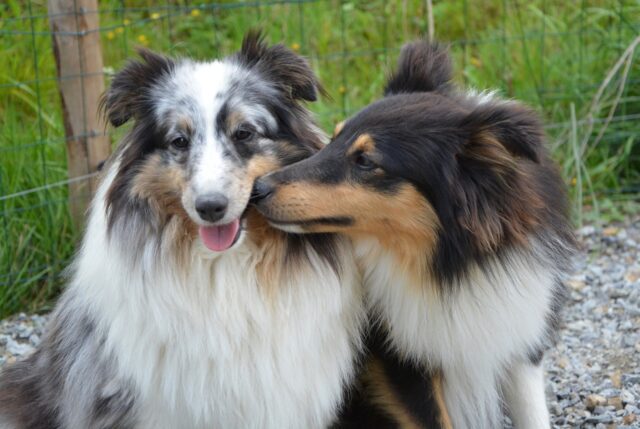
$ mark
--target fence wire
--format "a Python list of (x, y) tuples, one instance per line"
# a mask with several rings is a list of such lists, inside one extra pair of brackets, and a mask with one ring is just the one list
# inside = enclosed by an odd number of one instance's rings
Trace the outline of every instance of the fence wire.
[[(330, 97), (310, 106), (326, 130), (379, 96), (403, 43), (433, 32), (437, 39), (450, 43), (458, 83), (481, 89), (497, 89), (502, 96), (520, 99), (538, 109), (545, 120), (550, 143), (566, 177), (577, 210), (598, 207), (614, 201), (637, 199), (640, 192), (640, 151), (638, 143), (640, 111), (640, 74), (635, 43), (640, 32), (640, 3), (629, 0), (567, 0), (397, 1), (306, 0), (192, 2), (184, 0), (157, 5), (149, 1), (101, 0), (96, 10), (83, 10), (84, 15), (98, 14), (101, 25), (97, 29), (52, 32), (49, 24), (52, 17), (44, 0), (9, 0), (0, 5), (0, 119), (0, 240), (0, 316), (24, 309), (40, 308), (55, 296), (63, 279), (63, 270), (77, 245), (78, 229), (69, 214), (69, 185), (91, 179), (93, 172), (70, 178), (67, 167), (67, 144), (86, 135), (66, 136), (52, 41), (53, 36), (77, 37), (99, 32), (105, 70), (94, 73), (107, 78), (135, 53), (134, 46), (145, 46), (171, 55), (210, 59), (237, 51), (242, 36), (249, 28), (263, 28), (271, 42), (281, 42), (310, 59)], [(112, 141), (116, 143), (123, 131), (107, 131)], [(432, 14), (434, 27), (427, 27)]]

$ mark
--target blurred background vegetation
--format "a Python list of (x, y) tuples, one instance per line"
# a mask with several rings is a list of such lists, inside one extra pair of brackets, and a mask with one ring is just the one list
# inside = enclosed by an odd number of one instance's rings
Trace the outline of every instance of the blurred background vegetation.
[[(640, 186), (640, 67), (635, 57), (640, 27), (640, 2), (633, 0), (503, 0), (455, 1), (433, 0), (432, 13), (436, 38), (451, 44), (458, 83), (480, 89), (497, 89), (501, 95), (525, 101), (539, 111), (547, 124), (549, 143), (571, 189), (576, 223), (613, 221), (636, 210)], [(402, 43), (428, 34), (428, 1), (341, 1), (331, 0), (192, 3), (178, 0), (160, 5), (152, 0), (100, 0), (101, 37), (106, 77), (122, 66), (138, 44), (173, 55), (208, 59), (235, 52), (244, 33), (251, 28), (263, 28), (271, 42), (281, 42), (309, 58), (330, 96), (310, 106), (325, 129), (331, 131), (335, 123), (380, 96), (386, 76), (394, 64)], [(19, 311), (46, 309), (64, 281), (63, 271), (79, 239), (68, 212), (67, 178), (64, 129), (45, 0), (4, 0), (0, 9), (0, 317)], [(121, 131), (112, 136), (116, 143)]]

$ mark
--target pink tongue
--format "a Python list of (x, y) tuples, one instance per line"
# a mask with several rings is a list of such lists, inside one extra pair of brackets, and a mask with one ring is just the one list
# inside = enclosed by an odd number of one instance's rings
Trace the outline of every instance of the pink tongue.
[(237, 235), (240, 225), (239, 219), (237, 219), (228, 224), (204, 227), (200, 227), (199, 230), (200, 237), (207, 248), (213, 251), (224, 251), (232, 246)]

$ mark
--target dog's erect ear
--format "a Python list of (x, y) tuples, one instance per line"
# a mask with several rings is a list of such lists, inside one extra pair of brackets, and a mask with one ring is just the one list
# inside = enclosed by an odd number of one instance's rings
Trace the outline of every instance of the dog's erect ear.
[(452, 77), (451, 61), (446, 47), (436, 42), (416, 41), (403, 46), (398, 62), (398, 68), (389, 79), (384, 92), (386, 96), (400, 93), (425, 92), (440, 90), (446, 90)]
[(241, 50), (236, 58), (245, 66), (258, 69), (263, 76), (282, 88), (285, 93), (293, 99), (301, 99), (309, 101), (317, 101), (318, 93), (323, 91), (316, 76), (306, 59), (280, 44), (269, 47), (260, 31), (251, 30), (244, 37)]
[(499, 103), (483, 103), (476, 107), (463, 121), (462, 128), (468, 131), (469, 138), (463, 149), (463, 156), (474, 158), (486, 158), (484, 161), (500, 163), (500, 158), (504, 161), (511, 158), (514, 162), (517, 157), (527, 159), (536, 163), (540, 162), (540, 154), (544, 144), (544, 131), (536, 113), (530, 109), (515, 102), (501, 102)]
[(110, 86), (101, 99), (101, 108), (106, 114), (111, 124), (116, 127), (121, 126), (133, 117), (144, 114), (148, 106), (147, 90), (163, 76), (171, 72), (175, 66), (175, 62), (171, 59), (146, 49), (142, 48), (137, 50), (142, 60), (130, 60), (123, 69), (114, 76)]

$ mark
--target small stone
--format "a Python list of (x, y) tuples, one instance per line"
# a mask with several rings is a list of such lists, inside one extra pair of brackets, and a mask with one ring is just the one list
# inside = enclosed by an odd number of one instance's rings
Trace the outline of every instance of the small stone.
[(567, 388), (559, 390), (556, 393), (557, 398), (559, 399), (563, 399), (567, 398), (570, 394), (570, 390)]
[(584, 289), (586, 285), (586, 283), (581, 280), (571, 279), (567, 281), (567, 283), (572, 290), (580, 291)]
[(609, 423), (613, 422), (613, 416), (612, 416), (608, 414), (603, 414), (601, 415), (593, 415), (585, 419), (585, 423), (597, 424), (600, 423)]
[(615, 236), (619, 233), (620, 229), (619, 228), (614, 226), (603, 228), (602, 235), (606, 237), (611, 237)]
[(636, 414), (640, 413), (640, 409), (631, 404), (627, 404), (626, 406), (625, 404), (625, 411)]
[(593, 414), (596, 415), (600, 415), (606, 413), (607, 410), (604, 407), (600, 406), (596, 406), (592, 411)]
[(617, 410), (622, 410), (623, 406), (623, 405), (622, 401), (620, 397), (612, 397), (607, 400), (607, 404), (614, 407)]
[(34, 349), (30, 346), (26, 344), (19, 343), (12, 340), (10, 340), (7, 344), (6, 349), (10, 354), (20, 356), (24, 355), (30, 352), (30, 351)]
[(610, 298), (615, 299), (625, 298), (629, 295), (629, 291), (625, 289), (619, 289), (618, 288), (610, 290), (609, 295)]
[(22, 326), (20, 326), (17, 330), (17, 338), (22, 339), (28, 339), (33, 333), (33, 328)]
[(588, 225), (581, 228), (577, 231), (578, 235), (583, 236), (581, 237), (586, 237), (594, 234), (596, 231), (595, 227), (591, 225)]
[(624, 276), (625, 280), (630, 283), (634, 283), (640, 279), (640, 271), (634, 271), (636, 270), (632, 271), (631, 271)]
[(596, 394), (591, 394), (586, 397), (585, 404), (587, 409), (591, 411), (592, 411), (597, 407), (607, 404), (607, 399), (603, 396)]
[(637, 417), (635, 414), (631, 413), (623, 417), (623, 423), (626, 425), (630, 425), (636, 421)]
[(606, 397), (608, 398), (618, 396), (620, 395), (620, 390), (616, 388), (608, 388), (601, 391), (600, 392), (601, 395)]
[(597, 278), (602, 277), (603, 272), (603, 268), (601, 266), (597, 265), (591, 265), (593, 266), (589, 266), (589, 271)]
[(628, 390), (623, 390), (620, 395), (620, 398), (624, 404), (634, 404), (635, 402), (635, 396)]
[(40, 343), (40, 339), (38, 335), (34, 334), (32, 334), (29, 338), (29, 343), (33, 346), (35, 347), (36, 346)]
[(560, 368), (565, 369), (570, 366), (570, 362), (568, 358), (566, 356), (562, 356), (557, 360), (557, 364)]
[(610, 379), (613, 386), (614, 387), (619, 389), (622, 385), (621, 372), (618, 370), (611, 374), (611, 375)]
[(628, 320), (619, 325), (619, 329), (622, 330), (628, 331), (629, 330), (635, 330), (635, 325), (629, 320)]

